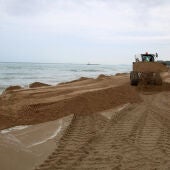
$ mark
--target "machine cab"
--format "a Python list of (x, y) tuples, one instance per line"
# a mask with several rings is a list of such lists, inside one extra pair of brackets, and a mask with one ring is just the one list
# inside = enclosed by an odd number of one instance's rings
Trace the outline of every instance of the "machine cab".
[[(145, 62), (155, 62), (155, 57), (159, 57), (158, 56), (157, 52), (156, 54), (150, 54), (146, 52), (145, 54), (139, 54), (141, 55), (137, 58), (135, 54), (135, 56), (136, 62), (140, 62), (138, 61)], [(142, 60), (139, 59), (140, 57), (141, 59)]]
[(145, 53), (147, 54), (141, 54), (142, 62), (154, 62), (155, 60), (155, 55), (153, 54), (149, 54)]

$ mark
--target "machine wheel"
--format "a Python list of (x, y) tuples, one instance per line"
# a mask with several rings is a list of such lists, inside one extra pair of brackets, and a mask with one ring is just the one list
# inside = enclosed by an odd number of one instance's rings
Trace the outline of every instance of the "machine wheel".
[(132, 71), (130, 73), (130, 77), (131, 85), (133, 86), (137, 86), (139, 81), (139, 77), (138, 72)]

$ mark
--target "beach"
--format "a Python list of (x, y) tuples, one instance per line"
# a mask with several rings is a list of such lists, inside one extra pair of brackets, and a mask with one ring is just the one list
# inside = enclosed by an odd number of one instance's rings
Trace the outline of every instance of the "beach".
[(170, 0), (145, 0), (141, 1), (137, 0), (64, 0), (0, 0), (0, 170), (170, 170), (170, 55), (169, 51), (170, 37)]
[[(90, 78), (84, 77), (68, 82), (61, 83), (57, 85), (49, 85), (41, 83), (35, 83), (31, 84), (30, 88), (22, 88), (10, 87), (1, 94), (0, 99), (0, 151), (0, 169), (6, 170), (9, 169), (25, 170), (30, 169), (44, 170), (55, 169), (148, 169), (166, 169), (170, 168), (170, 138), (169, 134), (170, 128), (170, 103), (170, 75), (168, 71), (167, 73), (162, 74), (163, 82), (163, 86), (140, 86), (136, 87), (130, 86), (129, 77), (129, 73), (121, 73), (109, 76), (101, 74), (96, 78)], [(7, 163), (12, 160), (11, 164)]]
[(12, 62), (8, 62), (4, 63), (0, 62), (0, 93), (8, 87), (10, 86), (19, 85), (22, 87), (26, 88), (32, 83), (37, 81), (51, 85), (55, 85), (64, 82), (66, 82), (78, 79), (82, 77), (95, 78), (101, 74), (109, 75), (113, 75), (117, 73), (130, 72), (132, 66), (130, 65), (101, 65), (103, 64), (97, 65), (78, 64), (66, 63), (26, 63), (18, 62), (14, 63)]

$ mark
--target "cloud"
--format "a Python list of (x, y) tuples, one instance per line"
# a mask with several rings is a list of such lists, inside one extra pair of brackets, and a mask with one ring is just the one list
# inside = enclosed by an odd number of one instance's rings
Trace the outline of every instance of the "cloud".
[[(169, 13), (170, 9), (170, 1), (166, 0), (91, 0), (0, 0), (0, 35), (6, 33), (16, 35), (18, 34), (24, 37), (31, 35), (34, 42), (34, 35), (46, 36), (51, 35), (55, 37), (64, 37), (66, 42), (68, 37), (76, 37), (90, 43), (103, 44), (117, 44), (121, 45), (138, 44), (164, 44), (170, 43), (170, 17)], [(75, 44), (77, 47), (79, 44)]]
[(5, 12), (7, 15), (12, 16), (19, 16), (34, 15), (38, 12), (39, 12), (42, 6), (42, 2), (38, 0), (27, 0), (29, 1), (25, 0), (0, 0), (0, 4), (1, 10)]
[(25, 25), (27, 30), (28, 25), (35, 30), (42, 31), (48, 31), (68, 33), (76, 33), (78, 32), (96, 36), (104, 36), (105, 32), (111, 35), (115, 32), (123, 33), (132, 32), (137, 32), (140, 34), (143, 32), (159, 32), (160, 34), (164, 31), (169, 34), (170, 24), (170, 16), (167, 14), (170, 9), (170, 4), (168, 1), (152, 0), (145, 0), (141, 1), (135, 0), (120, 1), (102, 0), (86, 0), (88, 1), (68, 0), (63, 1), (61, 0), (53, 0), (49, 1), (45, 0), (1, 0), (0, 3), (1, 9), (3, 8), (4, 15), (6, 15), (6, 19), (10, 22), (15, 22), (19, 25)]

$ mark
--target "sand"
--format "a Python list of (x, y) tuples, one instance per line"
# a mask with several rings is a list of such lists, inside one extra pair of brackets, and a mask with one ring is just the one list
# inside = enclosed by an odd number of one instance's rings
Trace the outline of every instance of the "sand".
[(22, 89), (22, 87), (20, 86), (15, 85), (17, 86), (10, 86), (4, 90), (6, 91), (4, 92), (8, 92), (9, 91)]
[(90, 114), (105, 110), (110, 109), (115, 106), (127, 103), (140, 102), (140, 97), (136, 90), (129, 85), (129, 76), (127, 75), (125, 76), (100, 76), (96, 79), (80, 79), (80, 81), (75, 81), (68, 83), (55, 86), (51, 86), (18, 90), (9, 91), (0, 96), (0, 129), (8, 128), (12, 126), (33, 124), (45, 122), (56, 119), (72, 114)]
[(29, 87), (32, 88), (42, 87), (46, 86), (50, 86), (50, 85), (43, 83), (39, 82), (36, 82), (29, 84)]
[(61, 137), (63, 133), (71, 122), (73, 115), (70, 115), (70, 116), (62, 118), (57, 120), (35, 125), (24, 126), (20, 126), (14, 127), (0, 131), (0, 169), (5, 170), (28, 170), (33, 169), (44, 161), (48, 155), (50, 155), (56, 147), (56, 143)]
[[(41, 169), (43, 170), (60, 169), (137, 169), (170, 169), (170, 138), (169, 134), (170, 128), (170, 90), (169, 73), (166, 73), (162, 76), (164, 80), (163, 86), (149, 86), (135, 87), (129, 86), (129, 74), (118, 74), (115, 76), (108, 76), (100, 75), (97, 79), (84, 78), (74, 81), (65, 83), (55, 86), (50, 86), (26, 89), (11, 90), (7, 93), (0, 96), (0, 129), (4, 129), (15, 126), (22, 125), (31, 125), (23, 130), (17, 130), (16, 134), (13, 131), (8, 134), (14, 136), (11, 138), (1, 133), (0, 140), (4, 141), (0, 148), (5, 151), (0, 154), (0, 169), (9, 168), (8, 162), (12, 154), (17, 156), (19, 153), (10, 148), (18, 148), (22, 146), (35, 146), (35, 150), (31, 149), (31, 153), (35, 151), (41, 157), (37, 157), (33, 154), (29, 155), (26, 151), (22, 152), (21, 156), (13, 161), (14, 167), (11, 166), (14, 170), (19, 168), (22, 169)], [(57, 121), (67, 118), (70, 114), (69, 122), (59, 137), (48, 137), (50, 132), (50, 136), (55, 136), (53, 132), (58, 130), (58, 125)], [(10, 142), (13, 137), (17, 138), (20, 144), (16, 147)], [(29, 136), (27, 133), (27, 128), (33, 128), (29, 132)], [(36, 130), (36, 126), (41, 126), (40, 130)], [(4, 154), (7, 155), (2, 159)], [(45, 125), (47, 122), (48, 126)]]

